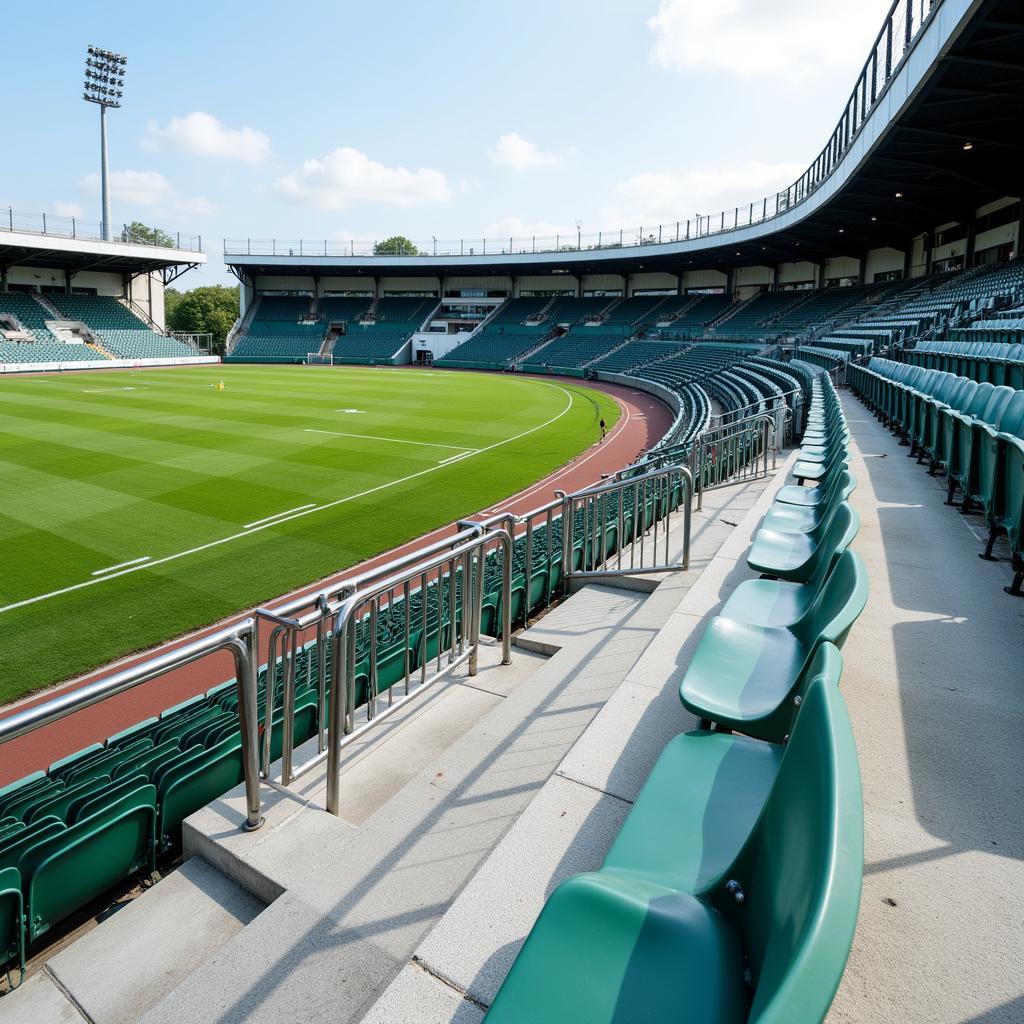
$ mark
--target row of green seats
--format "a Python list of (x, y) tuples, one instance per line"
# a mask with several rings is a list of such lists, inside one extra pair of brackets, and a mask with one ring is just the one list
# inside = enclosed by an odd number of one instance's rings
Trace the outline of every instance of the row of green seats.
[(940, 370), (967, 377), (979, 382), (989, 382), (996, 386), (1006, 385), (1018, 390), (1024, 387), (1024, 344), (955, 342), (921, 342), (915, 348), (904, 351), (906, 362), (922, 367)]
[(1015, 597), (1024, 595), (1024, 391), (929, 368), (873, 358), (866, 367), (850, 365), (850, 386), (876, 415), (908, 444), (920, 462), (927, 460), (932, 473), (945, 468), (948, 484), (947, 504), (952, 504), (959, 489), (964, 512), (980, 507), (985, 515), (990, 536), (981, 557), (990, 560), (997, 537), (1007, 535), (1014, 581), (1004, 590)]
[[(570, 1024), (682, 1020), (768, 1024), (823, 1021), (845, 969), (859, 908), (863, 863), (863, 811), (856, 751), (849, 717), (838, 686), (843, 661), (837, 647), (862, 608), (867, 593), (862, 563), (847, 547), (857, 525), (845, 499), (854, 485), (845, 464), (845, 425), (832, 387), (821, 377), (814, 385), (811, 417), (800, 461), (830, 466), (815, 488), (783, 487), (750, 555), (781, 575), (740, 585), (722, 613), (731, 629), (705, 636), (681, 686), (682, 702), (702, 719), (701, 727), (668, 742), (599, 871), (570, 878), (552, 893), (484, 1019), (489, 1024)], [(793, 539), (816, 535), (814, 568), (786, 555), (781, 537), (788, 525)], [(733, 663), (748, 658), (743, 686)], [(731, 646), (743, 630), (747, 642)]]

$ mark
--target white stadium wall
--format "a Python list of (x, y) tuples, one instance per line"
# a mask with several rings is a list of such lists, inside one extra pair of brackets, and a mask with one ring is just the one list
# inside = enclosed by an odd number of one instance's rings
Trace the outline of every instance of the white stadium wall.
[(451, 276), (445, 279), (444, 283), (445, 291), (450, 292), (481, 290), (488, 292), (502, 292), (508, 295), (512, 295), (512, 278), (508, 276), (497, 275), (495, 276)]
[(656, 291), (667, 291), (675, 293), (679, 290), (680, 279), (677, 275), (669, 273), (636, 273), (629, 275), (629, 291), (630, 295), (647, 290)]
[(894, 273), (902, 274), (905, 262), (905, 253), (901, 250), (886, 247), (872, 250), (868, 252), (866, 262), (864, 279), (866, 283), (873, 283), (877, 275)]

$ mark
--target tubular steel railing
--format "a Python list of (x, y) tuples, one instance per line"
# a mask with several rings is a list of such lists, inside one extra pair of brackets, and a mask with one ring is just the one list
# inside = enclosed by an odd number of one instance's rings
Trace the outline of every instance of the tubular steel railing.
[[(444, 574), (434, 565), (444, 565), (471, 543), (490, 548), (501, 540), (470, 523), (471, 532), (446, 536), (420, 549), (343, 580), (315, 594), (294, 598), (272, 610), (261, 608), (254, 613), (257, 639), (261, 622), (271, 624), (268, 637), (267, 690), (264, 714), (265, 727), (258, 757), (260, 777), (269, 782), (276, 679), (280, 676), (282, 687), (282, 734), (281, 783), (284, 787), (326, 759), (331, 740), (324, 727), (331, 707), (327, 691), (326, 637), (333, 634), (335, 620), (347, 599), (373, 593), (374, 601), (366, 616), (369, 629), (371, 689), (377, 678), (377, 627), (382, 609), (399, 600), (405, 601), (404, 630), (401, 637), (405, 647), (404, 670), (406, 694), (410, 692), (411, 664), (411, 634), (415, 628), (410, 611), (412, 597), (416, 593), (426, 614), (428, 585), (444, 583)], [(317, 755), (300, 767), (293, 768), (295, 690), (299, 657), (314, 657), (305, 642), (314, 639), (317, 663)], [(510, 659), (510, 630), (504, 631), (504, 661)], [(421, 661), (420, 689), (427, 683), (425, 654)], [(426, 651), (427, 623), (423, 623), (422, 643)], [(507, 566), (502, 566), (503, 579), (511, 576)], [(475, 674), (475, 638), (472, 642)]]
[(138, 233), (132, 225), (126, 225), (112, 238), (104, 239), (101, 223), (74, 217), (58, 216), (45, 213), (28, 213), (9, 207), (5, 210), (0, 207), (0, 231), (27, 233), (74, 239), (105, 241), (116, 244), (133, 244), (159, 247), (191, 252), (202, 252), (202, 236), (169, 232), (160, 229), (148, 229), (143, 233)]
[(703, 492), (767, 477), (776, 467), (778, 421), (774, 413), (763, 412), (739, 421), (725, 424), (707, 431), (694, 440), (689, 453), (689, 466), (694, 483), (698, 511), (703, 508)]
[(256, 742), (258, 734), (256, 648), (255, 619), (248, 619), (181, 647), (122, 670), (106, 678), (69, 691), (0, 720), (0, 745), (58, 721), (71, 714), (218, 653), (227, 652), (234, 658), (242, 746), (246, 801), (246, 829), (260, 828), (262, 822)]
[(585, 234), (579, 231), (544, 237), (510, 237), (420, 241), (399, 252), (378, 242), (362, 241), (332, 242), (327, 240), (225, 239), (223, 245), (225, 256), (352, 257), (367, 258), (480, 256), (623, 249), (629, 247), (673, 244), (715, 235), (770, 221), (806, 201), (831, 177), (856, 142), (860, 132), (943, 0), (893, 0), (836, 126), (822, 150), (796, 182), (772, 195), (714, 214), (659, 225), (624, 228)]
[[(613, 479), (570, 495), (562, 494), (563, 559), (564, 579), (597, 579), (618, 576), (688, 569), (689, 563), (693, 485), (691, 470), (683, 464), (674, 464), (629, 478)], [(681, 508), (683, 518), (682, 550), (678, 560), (673, 560), (670, 550), (671, 515)], [(582, 543), (580, 566), (575, 565), (577, 530)]]

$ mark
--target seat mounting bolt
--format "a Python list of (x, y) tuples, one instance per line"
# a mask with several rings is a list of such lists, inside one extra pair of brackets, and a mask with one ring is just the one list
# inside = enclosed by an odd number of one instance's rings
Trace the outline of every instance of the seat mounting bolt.
[(731, 880), (726, 883), (726, 892), (731, 895), (737, 904), (743, 904), (745, 900), (745, 894), (739, 881)]

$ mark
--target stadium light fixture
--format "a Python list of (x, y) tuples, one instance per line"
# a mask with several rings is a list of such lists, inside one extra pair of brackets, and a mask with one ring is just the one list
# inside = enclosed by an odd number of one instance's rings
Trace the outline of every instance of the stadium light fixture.
[(973, 150), (974, 146), (973, 142), (967, 140), (963, 145), (963, 151), (968, 152)]
[(125, 56), (90, 45), (88, 49), (84, 74), (83, 100), (99, 105), (101, 132), (101, 183), (102, 217), (101, 233), (103, 240), (111, 241), (111, 219), (108, 180), (108, 156), (106, 114), (108, 108), (120, 108), (122, 104), (124, 80), (127, 61)]
[(895, 198), (899, 199), (903, 197), (903, 193), (898, 191), (895, 194)]

